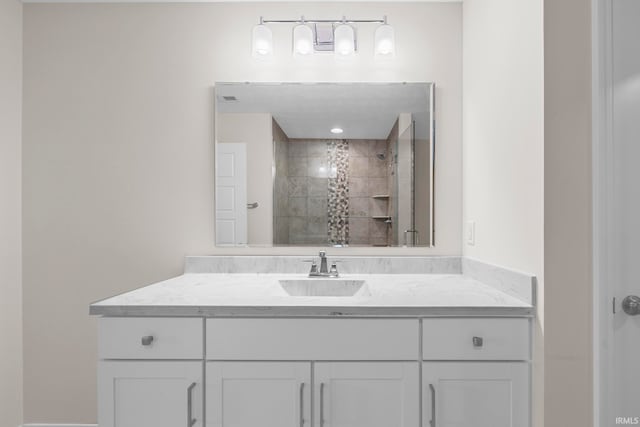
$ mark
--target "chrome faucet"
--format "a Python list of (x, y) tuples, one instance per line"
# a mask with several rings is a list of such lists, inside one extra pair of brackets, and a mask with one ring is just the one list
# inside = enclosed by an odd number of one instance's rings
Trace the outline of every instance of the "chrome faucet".
[(331, 263), (331, 267), (328, 269), (328, 262), (325, 251), (319, 251), (320, 262), (320, 266), (319, 271), (315, 260), (313, 260), (310, 271), (308, 277), (339, 277), (339, 275), (336, 262)]
[(325, 251), (321, 251), (319, 252), (320, 262), (320, 269), (319, 273), (322, 274), (327, 274), (328, 272), (327, 260), (326, 253)]

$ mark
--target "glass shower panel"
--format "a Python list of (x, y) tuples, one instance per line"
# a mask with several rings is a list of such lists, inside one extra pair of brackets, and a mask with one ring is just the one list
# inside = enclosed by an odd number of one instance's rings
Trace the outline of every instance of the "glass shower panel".
[(395, 190), (394, 205), (394, 216), (393, 220), (394, 228), (394, 243), (403, 246), (414, 246), (418, 244), (420, 239), (419, 232), (415, 227), (415, 206), (414, 202), (415, 184), (414, 163), (415, 139), (414, 122), (411, 120), (404, 130), (400, 130), (400, 134), (397, 141), (396, 148), (396, 160), (394, 186)]

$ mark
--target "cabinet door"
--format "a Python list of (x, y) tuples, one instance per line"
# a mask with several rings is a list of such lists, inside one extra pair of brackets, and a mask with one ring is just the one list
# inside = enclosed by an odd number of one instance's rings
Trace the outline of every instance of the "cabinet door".
[(350, 362), (330, 363), (315, 363), (314, 372), (315, 395), (314, 427), (414, 427), (419, 425), (419, 362)]
[(426, 362), (423, 366), (423, 403), (424, 425), (434, 427), (460, 427), (464, 426), (485, 427), (528, 427), (530, 423), (529, 382), (529, 365), (525, 362)]
[(177, 361), (167, 362), (145, 361), (100, 361), (98, 368), (98, 419), (100, 427), (203, 427), (202, 418), (203, 388), (202, 378), (203, 366), (202, 362), (185, 362)]
[(311, 365), (307, 362), (208, 362), (206, 368), (206, 395), (207, 427), (299, 427), (310, 426), (311, 397)]

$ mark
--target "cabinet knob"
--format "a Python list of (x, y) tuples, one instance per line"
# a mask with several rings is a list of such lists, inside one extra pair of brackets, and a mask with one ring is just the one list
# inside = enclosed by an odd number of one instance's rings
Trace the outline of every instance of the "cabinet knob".
[(154, 340), (154, 336), (143, 336), (141, 339), (141, 344), (144, 346), (150, 346)]
[(483, 347), (483, 338), (481, 337), (474, 336), (472, 340), (474, 347)]

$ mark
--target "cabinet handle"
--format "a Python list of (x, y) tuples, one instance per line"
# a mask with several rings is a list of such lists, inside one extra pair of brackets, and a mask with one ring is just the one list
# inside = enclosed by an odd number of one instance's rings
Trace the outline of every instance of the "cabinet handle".
[(196, 419), (192, 417), (192, 392), (194, 388), (196, 385), (195, 381), (188, 387), (187, 392), (187, 427), (192, 427), (197, 421)]
[(303, 381), (300, 385), (300, 409), (299, 407), (300, 413), (299, 426), (302, 427), (304, 426), (304, 388), (305, 384)]
[(324, 393), (325, 383), (321, 383), (320, 386), (320, 410), (319, 408), (320, 416), (320, 427), (324, 427), (325, 420), (324, 419)]
[(431, 393), (431, 419), (429, 423), (431, 427), (436, 427), (436, 392), (434, 387), (433, 384), (429, 384), (429, 388)]
[(472, 340), (474, 347), (483, 347), (483, 338), (481, 337), (474, 336), (472, 339)]
[(143, 336), (141, 339), (141, 344), (144, 346), (149, 346), (153, 343), (154, 339), (154, 336), (150, 335), (151, 336)]

